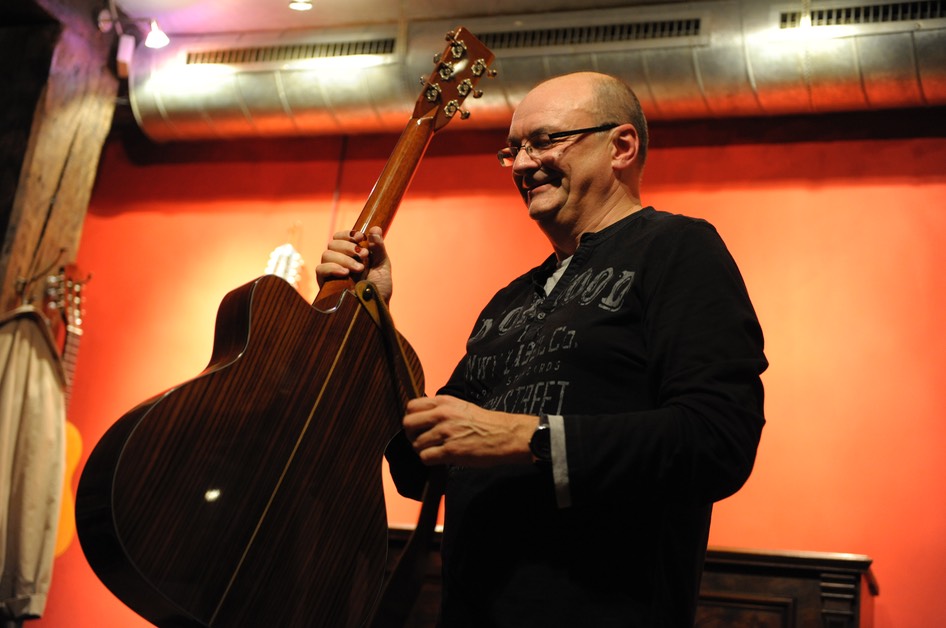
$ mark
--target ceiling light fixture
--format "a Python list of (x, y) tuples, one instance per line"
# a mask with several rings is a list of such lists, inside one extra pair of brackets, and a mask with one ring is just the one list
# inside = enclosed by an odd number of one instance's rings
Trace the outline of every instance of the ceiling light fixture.
[(162, 48), (168, 45), (170, 42), (168, 35), (158, 27), (156, 20), (150, 20), (150, 29), (145, 40), (145, 46), (154, 49)]
[(313, 6), (310, 0), (294, 0), (289, 3), (289, 8), (296, 11), (306, 11), (311, 10)]
[(119, 14), (113, 0), (109, 0), (107, 7), (102, 9), (96, 17), (98, 29), (103, 33), (114, 31), (118, 38), (116, 50), (116, 74), (123, 79), (128, 78), (131, 64), (137, 44), (143, 34), (141, 29), (135, 23), (149, 23), (149, 28), (145, 41), (145, 46), (149, 48), (162, 48), (170, 43), (169, 37), (158, 27), (156, 20), (149, 18), (132, 18)]
[(97, 24), (100, 31), (104, 33), (114, 30), (119, 36), (132, 35), (126, 31), (126, 26), (138, 23), (149, 23), (149, 29), (145, 39), (145, 46), (149, 48), (161, 48), (167, 46), (170, 42), (168, 35), (162, 31), (155, 20), (151, 18), (133, 18), (120, 16), (109, 8), (101, 10), (97, 17)]

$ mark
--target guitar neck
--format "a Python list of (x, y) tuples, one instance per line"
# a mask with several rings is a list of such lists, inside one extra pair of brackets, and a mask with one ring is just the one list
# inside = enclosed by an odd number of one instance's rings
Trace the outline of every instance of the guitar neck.
[[(374, 226), (386, 233), (434, 133), (455, 117), (464, 118), (470, 114), (460, 107), (466, 96), (479, 97), (483, 92), (474, 88), (482, 77), (496, 75), (489, 67), (495, 55), (463, 26), (447, 34), (447, 47), (435, 60), (435, 69), (424, 82), (424, 87), (417, 101), (412, 115), (370, 196), (352, 230), (364, 233)], [(330, 300), (353, 288), (356, 278), (350, 278), (328, 281), (319, 292), (313, 303), (322, 307), (331, 307)]]
[[(364, 233), (372, 227), (379, 226), (386, 235), (402, 199), (426, 151), (434, 132), (434, 117), (412, 118), (401, 135), (390, 158), (387, 162), (352, 230)], [(353, 279), (340, 279), (325, 283), (314, 300), (315, 304), (328, 301), (354, 286)]]
[(378, 181), (370, 194), (365, 206), (352, 229), (365, 233), (371, 227), (380, 226), (386, 234), (399, 205), (416, 171), (433, 135), (433, 118), (423, 118), (410, 121), (401, 136)]
[(82, 332), (81, 328), (74, 325), (67, 325), (65, 338), (62, 353), (62, 361), (66, 378), (65, 397), (66, 409), (68, 410), (71, 399), (71, 392), (73, 384), (73, 380)]

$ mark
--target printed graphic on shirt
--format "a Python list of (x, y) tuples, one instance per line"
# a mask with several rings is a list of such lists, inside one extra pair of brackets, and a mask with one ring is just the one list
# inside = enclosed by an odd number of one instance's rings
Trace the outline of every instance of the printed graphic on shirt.
[[(469, 351), (465, 360), (465, 379), (477, 402), (487, 409), (530, 414), (542, 412), (561, 415), (570, 383), (559, 371), (563, 363), (568, 363), (568, 353), (580, 347), (582, 328), (595, 318), (593, 311), (616, 312), (622, 308), (636, 272), (609, 267), (602, 270), (588, 269), (569, 280), (567, 275), (546, 299), (536, 294), (529, 303), (512, 306), (492, 317), (481, 318), (468, 344)], [(556, 323), (548, 323), (549, 316), (567, 306), (569, 307), (566, 322), (555, 316)]]

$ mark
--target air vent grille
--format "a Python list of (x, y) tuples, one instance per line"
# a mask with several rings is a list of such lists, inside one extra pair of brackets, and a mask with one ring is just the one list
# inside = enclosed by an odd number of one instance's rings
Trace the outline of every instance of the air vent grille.
[(488, 48), (495, 50), (597, 44), (698, 36), (700, 32), (700, 18), (665, 20), (665, 21), (606, 24), (530, 30), (484, 33), (476, 35)]
[(186, 64), (222, 64), (237, 65), (292, 61), (321, 58), (341, 57), (359, 55), (381, 55), (393, 53), (395, 46), (395, 38), (387, 38), (375, 40), (328, 42), (296, 44), (278, 46), (252, 47), (233, 49), (224, 49), (187, 52)]
[[(889, 4), (878, 4), (818, 9), (811, 9), (811, 26), (832, 26), (888, 23), (929, 19), (946, 18), (946, 3), (942, 0), (930, 0), (926, 1), (904, 2)], [(799, 10), (780, 13), (780, 28), (800, 28), (802, 14)]]

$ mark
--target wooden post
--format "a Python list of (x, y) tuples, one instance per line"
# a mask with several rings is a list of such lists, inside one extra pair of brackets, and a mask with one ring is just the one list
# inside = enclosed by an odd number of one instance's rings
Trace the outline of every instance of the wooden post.
[(103, 144), (110, 128), (119, 84), (110, 68), (114, 36), (97, 31), (95, 16), (102, 3), (85, 0), (11, 0), (25, 14), (36, 16), (45, 12), (53, 18), (48, 23), (31, 17), (18, 26), (0, 28), (0, 63), (5, 79), (3, 100), (12, 101), (0, 121), (4, 125), (0, 153), (3, 172), (0, 181), (0, 226), (3, 238), (0, 253), (0, 313), (23, 303), (41, 303), (47, 268), (55, 272), (59, 266), (74, 262)]

